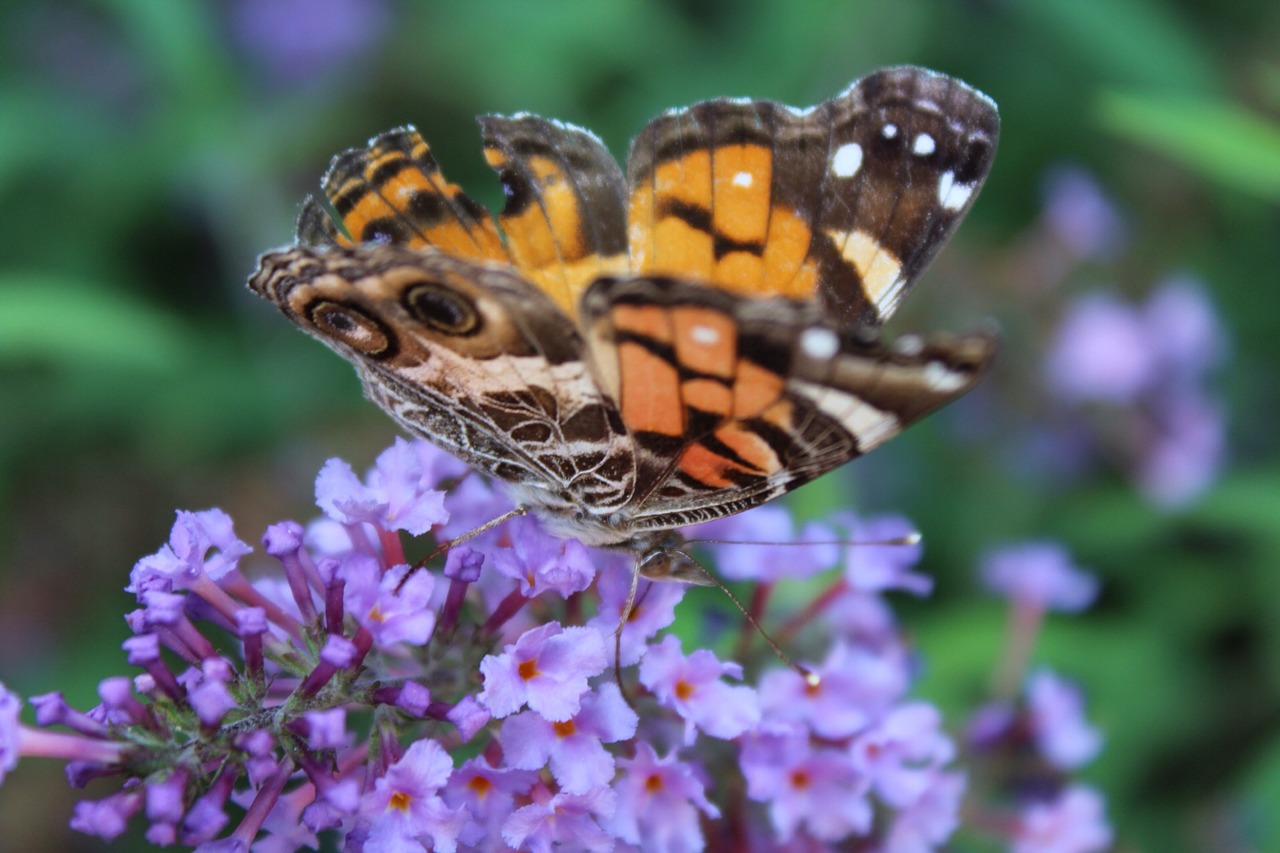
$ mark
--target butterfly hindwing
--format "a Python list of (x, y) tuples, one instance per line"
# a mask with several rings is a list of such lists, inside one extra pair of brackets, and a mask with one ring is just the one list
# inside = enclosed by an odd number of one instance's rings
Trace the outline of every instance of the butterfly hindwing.
[(613, 401), (638, 450), (637, 521), (656, 530), (710, 519), (762, 503), (829, 471), (891, 438), (912, 422), (970, 390), (994, 353), (994, 339), (984, 334), (924, 341), (908, 337), (896, 349), (834, 323), (815, 304), (780, 298), (758, 299), (709, 288), (697, 282), (666, 278), (632, 277), (597, 281), (584, 296), (583, 319), (593, 363), (605, 394)]
[(509, 271), (439, 253), (415, 251), (396, 246), (320, 249), (299, 247), (265, 255), (249, 287), (276, 304), (289, 319), (355, 364), (368, 396), (412, 433), (423, 435), (488, 474), (538, 490), (543, 503), (556, 501), (569, 485), (602, 504), (626, 502), (632, 477), (631, 449), (611, 404), (602, 396), (582, 359), (582, 342), (572, 323), (540, 289)]

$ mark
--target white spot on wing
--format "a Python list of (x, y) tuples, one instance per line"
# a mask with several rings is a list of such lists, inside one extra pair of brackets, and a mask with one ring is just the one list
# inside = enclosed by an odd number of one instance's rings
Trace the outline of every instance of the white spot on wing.
[(846, 429), (855, 436), (860, 451), (865, 452), (897, 434), (901, 429), (901, 423), (894, 413), (876, 408), (855, 395), (826, 386), (794, 379), (789, 383), (791, 388), (803, 394), (816, 406), (827, 415), (834, 418)]
[(817, 360), (827, 360), (835, 356), (839, 349), (839, 342), (835, 333), (830, 329), (815, 326), (805, 329), (801, 334), (799, 340), (800, 347), (804, 354), (810, 358)]
[(720, 334), (718, 330), (710, 325), (699, 324), (691, 327), (689, 332), (691, 340), (696, 343), (709, 346), (717, 344), (720, 339)]
[(918, 156), (927, 156), (933, 153), (936, 149), (936, 143), (933, 137), (926, 133), (920, 133), (915, 138), (912, 149), (913, 153)]
[(967, 204), (975, 189), (975, 184), (956, 183), (954, 171), (948, 170), (941, 175), (938, 185), (938, 196), (940, 204), (944, 209), (953, 211), (961, 209)]
[(908, 334), (900, 337), (895, 340), (892, 345), (893, 351), (899, 354), (910, 357), (917, 356), (924, 350), (924, 340), (918, 335)]
[(796, 107), (787, 105), (783, 105), (783, 109), (793, 116), (798, 118), (802, 118), (812, 113), (817, 107), (817, 105), (812, 105), (805, 107)]
[(736, 186), (747, 188), (751, 186), (753, 182), (753, 177), (751, 173), (747, 171), (739, 171), (733, 176), (732, 183)]
[(832, 156), (830, 166), (832, 174), (840, 178), (849, 178), (855, 176), (861, 168), (863, 157), (862, 147), (857, 142), (849, 142), (839, 147)]
[(893, 139), (897, 137), (898, 133), (898, 128), (896, 124), (892, 123), (888, 123), (883, 126), (881, 133), (883, 137), (887, 139)]
[(968, 380), (966, 375), (951, 370), (941, 362), (931, 361), (924, 366), (923, 377), (933, 391), (943, 393), (952, 393), (958, 391), (964, 387)]
[(828, 234), (837, 246), (842, 246), (842, 257), (857, 270), (867, 295), (884, 318), (891, 312), (901, 294), (905, 280), (902, 274), (901, 260), (868, 233), (858, 230), (846, 233), (828, 229)]

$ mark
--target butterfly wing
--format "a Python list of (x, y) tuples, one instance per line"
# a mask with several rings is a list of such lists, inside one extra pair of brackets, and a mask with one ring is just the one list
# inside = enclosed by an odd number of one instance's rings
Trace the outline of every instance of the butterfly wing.
[(380, 134), (369, 141), (368, 147), (344, 151), (334, 158), (320, 184), (342, 226), (342, 231), (315, 197), (307, 197), (298, 221), (297, 238), (301, 245), (395, 244), (415, 248), (434, 248), (461, 258), (510, 262), (509, 254), (489, 212), (444, 177), (426, 142), (411, 125)]
[(480, 117), (485, 158), (500, 176), (507, 202), (495, 221), (488, 210), (446, 179), (425, 141), (412, 126), (374, 136), (366, 148), (351, 149), (335, 157), (321, 185), (342, 226), (340, 230), (319, 200), (307, 198), (299, 219), (297, 238), (302, 245), (337, 246), (372, 243), (436, 249), (456, 257), (509, 264), (554, 300), (572, 318), (583, 290), (595, 277), (627, 269), (626, 188), (622, 171), (599, 139), (585, 129), (527, 114)]
[(739, 512), (785, 493), (878, 446), (921, 417), (967, 392), (979, 379), (995, 351), (995, 339), (983, 333), (964, 337), (907, 338), (895, 349), (831, 321), (817, 305), (782, 298), (756, 299), (679, 279), (647, 278), (600, 280), (585, 294), (583, 312), (592, 358), (604, 389), (632, 434), (638, 460), (635, 504), (628, 512), (634, 532), (667, 529)]
[(878, 325), (887, 319), (970, 207), (989, 170), (997, 143), (999, 123), (994, 102), (961, 82), (917, 67), (883, 69), (859, 80), (842, 94), (803, 111), (767, 101), (712, 100), (669, 112), (650, 123), (633, 142), (629, 159), (631, 261), (634, 272), (696, 279), (742, 294), (816, 300), (843, 325)]
[(598, 276), (625, 271), (627, 264), (626, 197), (625, 179), (616, 161), (597, 137), (585, 129), (527, 114), (509, 117), (485, 116), (480, 119), (486, 161), (499, 173), (507, 203), (498, 217), (514, 265), (572, 316), (587, 285)]
[(297, 247), (265, 255), (248, 286), (280, 309), (291, 321), (354, 363), (368, 396), (410, 432), (425, 437), (484, 472), (521, 486), (534, 504), (550, 511), (571, 508), (584, 500), (605, 507), (630, 503), (635, 466), (631, 444), (611, 402), (604, 398), (582, 358), (583, 343), (572, 322), (540, 288), (508, 270), (443, 254), (388, 245), (321, 249)]

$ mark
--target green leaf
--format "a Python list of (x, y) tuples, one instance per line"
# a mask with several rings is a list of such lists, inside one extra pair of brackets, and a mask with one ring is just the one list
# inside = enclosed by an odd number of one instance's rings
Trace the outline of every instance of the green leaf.
[(169, 373), (177, 371), (190, 356), (187, 333), (180, 321), (140, 301), (86, 281), (45, 273), (9, 273), (0, 276), (0, 361), (44, 360), (66, 370), (86, 367)]
[[(1037, 0), (1018, 5), (1019, 14), (1024, 15), (1070, 52), (1076, 65), (1066, 74), (1078, 74), (1081, 69), (1090, 68), (1108, 80), (1159, 88), (1168, 91), (1214, 91), (1218, 86), (1218, 74), (1208, 51), (1192, 25), (1173, 5), (1152, 0)], [(1068, 75), (1061, 80), (1064, 88), (1072, 85)]]
[(1139, 144), (1154, 149), (1224, 187), (1275, 202), (1280, 200), (1280, 127), (1233, 104), (1199, 98), (1141, 94), (1112, 91), (1102, 93), (1099, 104), (1100, 119), (1104, 127)]

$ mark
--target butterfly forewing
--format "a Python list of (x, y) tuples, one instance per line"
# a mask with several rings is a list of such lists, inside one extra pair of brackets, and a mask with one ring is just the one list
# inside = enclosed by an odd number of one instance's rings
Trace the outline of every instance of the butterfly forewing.
[(803, 112), (768, 101), (714, 100), (670, 112), (651, 122), (634, 141), (629, 159), (631, 252), (635, 272), (691, 276), (736, 292), (819, 300), (841, 323), (878, 325), (887, 319), (965, 213), (989, 171), (998, 137), (998, 117), (991, 100), (953, 79), (914, 68), (896, 68), (869, 75), (838, 96)]
[(487, 116), (480, 119), (486, 161), (499, 173), (507, 202), (498, 217), (514, 265), (543, 289), (570, 315), (575, 314), (582, 291), (598, 276), (624, 271), (627, 265), (626, 186), (620, 167), (597, 137), (580, 128), (526, 114), (513, 117)]
[[(402, 245), (414, 248), (434, 248), (458, 257), (511, 262), (501, 237), (487, 209), (466, 195), (457, 185), (446, 180), (425, 141), (413, 127), (404, 127), (374, 136), (367, 148), (347, 150), (335, 157), (321, 185), (351, 240), (339, 239), (339, 245), (370, 243)], [(318, 205), (308, 205), (299, 221), (298, 239), (305, 244), (314, 233)]]

